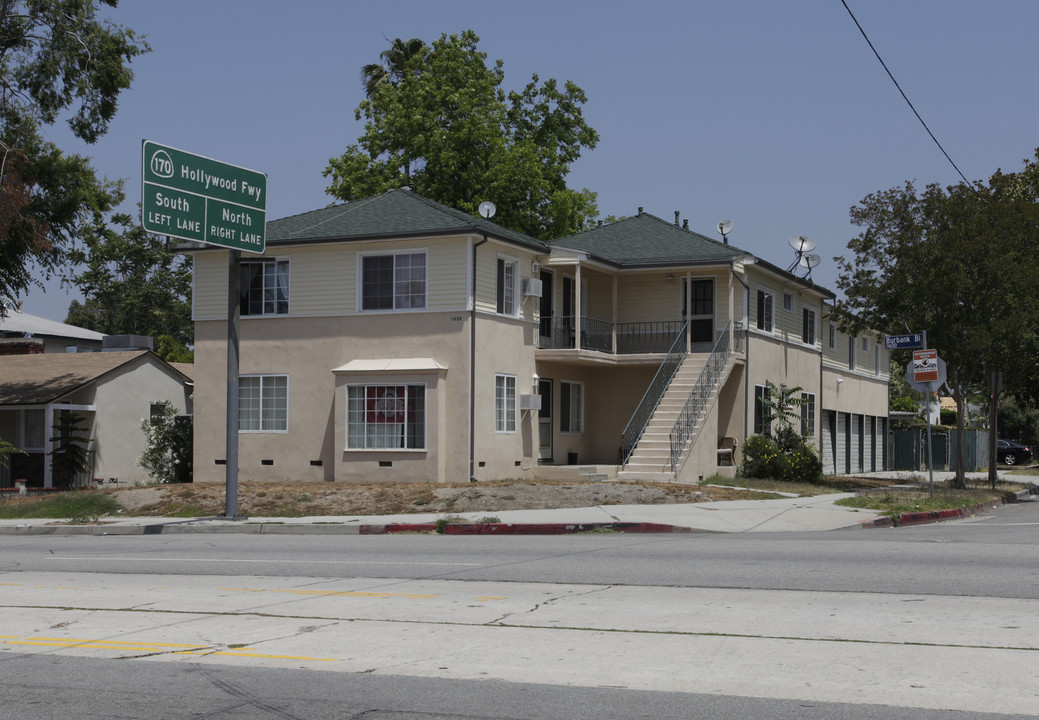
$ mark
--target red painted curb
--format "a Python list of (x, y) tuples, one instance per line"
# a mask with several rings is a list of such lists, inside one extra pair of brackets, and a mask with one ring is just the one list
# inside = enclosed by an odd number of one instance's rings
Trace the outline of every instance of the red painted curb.
[[(450, 523), (443, 526), (441, 534), (454, 535), (554, 535), (571, 534), (604, 530), (626, 533), (659, 533), (692, 532), (688, 529), (664, 524), (648, 523), (616, 522), (612, 523), (526, 523), (519, 524), (507, 523)], [(361, 534), (430, 533), (437, 533), (437, 523), (402, 523), (383, 525), (362, 525), (359, 529)]]

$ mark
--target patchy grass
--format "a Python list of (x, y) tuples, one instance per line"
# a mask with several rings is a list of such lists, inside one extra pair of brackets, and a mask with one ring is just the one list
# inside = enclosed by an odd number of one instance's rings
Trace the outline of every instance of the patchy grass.
[(840, 476), (823, 477), (818, 483), (791, 482), (782, 480), (748, 478), (740, 477), (721, 483), (736, 487), (775, 492), (790, 493), (806, 497), (827, 494), (850, 492), (858, 492), (866, 489), (879, 488), (915, 481), (908, 478), (891, 479), (872, 477)]
[(850, 507), (875, 510), (886, 516), (895, 517), (904, 513), (926, 512), (967, 508), (982, 504), (999, 500), (1007, 494), (1021, 490), (1021, 484), (999, 482), (994, 490), (986, 480), (969, 480), (967, 489), (957, 489), (946, 483), (935, 483), (934, 498), (930, 496), (929, 485), (925, 482), (920, 486), (912, 488), (896, 488), (874, 489), (859, 493), (856, 497), (840, 500), (835, 504)]
[(0, 518), (9, 519), (49, 518), (62, 519), (79, 522), (93, 522), (101, 517), (113, 514), (118, 511), (119, 505), (115, 498), (101, 491), (93, 490), (75, 490), (47, 496), (30, 496), (11, 498), (0, 504)]

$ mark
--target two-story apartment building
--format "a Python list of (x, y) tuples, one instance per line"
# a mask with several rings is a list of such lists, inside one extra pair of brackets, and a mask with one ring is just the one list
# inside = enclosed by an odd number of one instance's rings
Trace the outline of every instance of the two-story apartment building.
[[(576, 466), (635, 476), (697, 478), (717, 471), (719, 438), (745, 439), (753, 430), (758, 385), (766, 381), (800, 386), (816, 400), (805, 420), (806, 430), (832, 446), (831, 457), (851, 453), (851, 431), (880, 433), (886, 413), (886, 355), (857, 350), (853, 366), (828, 346), (827, 304), (832, 294), (738, 249), (645, 213), (549, 244), (399, 189), (385, 194), (268, 223), (266, 253), (241, 259), (239, 473), (244, 480), (385, 480), (447, 482), (561, 475)], [(228, 251), (198, 248), (194, 264), (195, 370), (195, 478), (216, 481), (224, 477)]]

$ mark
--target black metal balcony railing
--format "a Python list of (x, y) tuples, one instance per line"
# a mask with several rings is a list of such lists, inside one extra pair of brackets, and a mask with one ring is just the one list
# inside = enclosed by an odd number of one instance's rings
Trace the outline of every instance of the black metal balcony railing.
[[(616, 332), (616, 354), (651, 353), (666, 353), (685, 324), (683, 321), (655, 321), (616, 323), (585, 317), (581, 321), (580, 349), (614, 353), (613, 336)], [(576, 318), (572, 316), (542, 317), (540, 324), (539, 349), (574, 349), (576, 345)]]

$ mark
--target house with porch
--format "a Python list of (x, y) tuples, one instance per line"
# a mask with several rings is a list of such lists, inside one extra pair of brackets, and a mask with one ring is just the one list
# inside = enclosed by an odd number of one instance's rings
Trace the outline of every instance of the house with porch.
[[(239, 282), (239, 476), (244, 480), (408, 481), (449, 482), (596, 475), (691, 480), (732, 471), (743, 441), (766, 421), (760, 402), (765, 381), (800, 387), (808, 399), (802, 426), (833, 459), (860, 446), (856, 461), (877, 450), (887, 412), (887, 355), (873, 337), (824, 336), (832, 293), (737, 248), (645, 213), (548, 244), (402, 190), (269, 222), (264, 254), (243, 256), (237, 268)], [(195, 479), (219, 481), (225, 477), (229, 251), (213, 247), (181, 246), (194, 254), (195, 383)]]
[(145, 448), (145, 436), (139, 424), (150, 415), (157, 403), (168, 399), (182, 415), (191, 413), (191, 365), (171, 366), (147, 350), (113, 350), (104, 352), (48, 353), (0, 356), (0, 437), (21, 451), (5, 456), (6, 463), (0, 464), (0, 488), (10, 488), (22, 479), (31, 487), (58, 487), (48, 458), (56, 447), (55, 428), (61, 413), (75, 413), (83, 417), (83, 438), (88, 441), (90, 469), (70, 485), (88, 485), (94, 477), (125, 483), (148, 482), (151, 478), (136, 463)]

